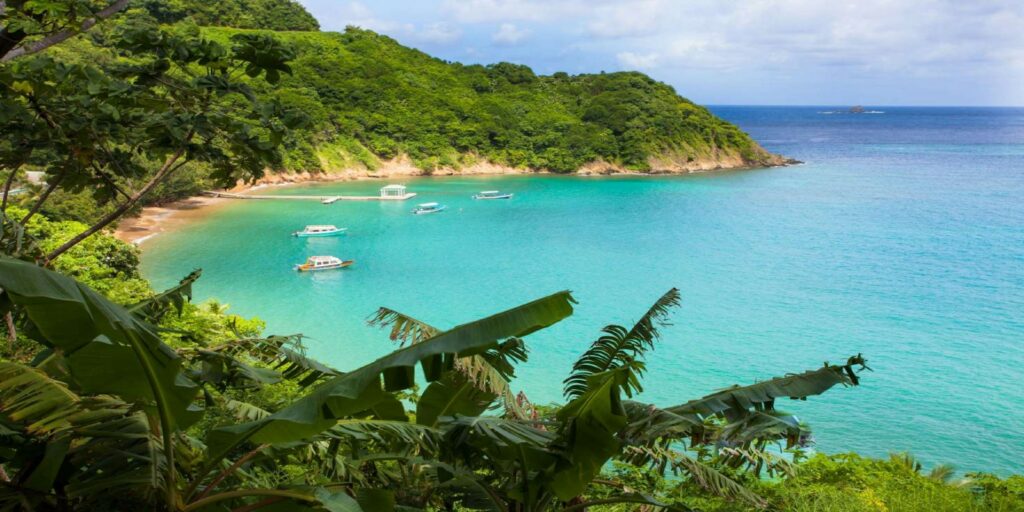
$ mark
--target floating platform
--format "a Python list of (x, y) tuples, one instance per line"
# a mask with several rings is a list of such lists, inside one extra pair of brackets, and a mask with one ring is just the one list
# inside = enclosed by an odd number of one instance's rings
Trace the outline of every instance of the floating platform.
[(325, 196), (303, 195), (266, 195), (242, 194), (213, 191), (204, 191), (203, 194), (212, 197), (253, 200), (313, 200), (323, 202), (327, 204), (337, 201), (404, 201), (416, 196), (416, 193), (407, 193), (402, 195), (380, 196)]

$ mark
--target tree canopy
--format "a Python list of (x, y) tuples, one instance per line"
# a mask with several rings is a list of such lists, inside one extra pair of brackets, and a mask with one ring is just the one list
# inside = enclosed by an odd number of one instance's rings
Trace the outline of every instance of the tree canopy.
[[(529, 67), (505, 62), (488, 65), (467, 65), (443, 61), (402, 45), (387, 36), (350, 26), (344, 33), (283, 33), (277, 35), (296, 50), (292, 75), (283, 78), (279, 88), (260, 92), (307, 111), (314, 123), (289, 143), (284, 158), (284, 167), (294, 170), (322, 170), (361, 165), (374, 168), (381, 160), (407, 154), (420, 168), (461, 167), (482, 159), (511, 166), (569, 172), (596, 160), (634, 170), (658, 170), (659, 165), (684, 165), (695, 160), (722, 160), (733, 156), (751, 167), (772, 162), (774, 158), (740, 129), (677, 94), (673, 88), (638, 72), (537, 76)], [(232, 28), (204, 28), (204, 34), (214, 40), (226, 40), (240, 32)]]
[(221, 0), (215, 1), (183, 0), (138, 0), (136, 4), (147, 10), (161, 23), (174, 23), (185, 20), (190, 20), (199, 25), (221, 26), (251, 29), (262, 29), (280, 31), (319, 31), (319, 23), (301, 4), (293, 0)]

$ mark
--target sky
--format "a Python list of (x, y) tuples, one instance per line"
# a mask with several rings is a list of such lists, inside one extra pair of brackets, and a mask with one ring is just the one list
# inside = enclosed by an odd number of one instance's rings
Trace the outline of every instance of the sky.
[(528, 65), (541, 75), (563, 70), (571, 74), (637, 70), (674, 86), (679, 93), (701, 104), (782, 105), (972, 105), (1024, 106), (1024, 0), (416, 0), (299, 0), (319, 21), (323, 30), (343, 31), (348, 24), (376, 31), (444, 60), (484, 64), (505, 61)]

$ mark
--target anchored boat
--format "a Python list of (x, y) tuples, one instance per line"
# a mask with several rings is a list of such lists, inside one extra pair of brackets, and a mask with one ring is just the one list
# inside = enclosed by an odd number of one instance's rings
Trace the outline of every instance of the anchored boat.
[(293, 232), (293, 236), (300, 237), (322, 237), (339, 236), (345, 234), (348, 228), (338, 228), (333, 225), (308, 225), (301, 231)]
[(325, 270), (348, 267), (354, 263), (354, 260), (342, 260), (333, 256), (310, 256), (306, 262), (295, 266), (294, 269), (301, 272), (308, 271), (314, 271)]
[(340, 199), (340, 197), (336, 196), (332, 197), (327, 197), (322, 199), (320, 203), (327, 205), (332, 204)]
[(511, 193), (502, 193), (496, 190), (492, 190), (488, 191), (482, 191), (472, 197), (475, 199), (479, 199), (483, 200), (490, 199), (511, 199), (514, 195)]
[(411, 211), (416, 215), (423, 214), (434, 213), (442, 211), (447, 207), (435, 202), (425, 203), (419, 205)]

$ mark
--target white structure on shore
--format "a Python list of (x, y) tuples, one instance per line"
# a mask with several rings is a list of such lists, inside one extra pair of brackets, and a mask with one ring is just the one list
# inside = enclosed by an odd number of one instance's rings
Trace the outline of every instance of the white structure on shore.
[(380, 188), (380, 194), (381, 198), (395, 199), (406, 198), (407, 194), (405, 185), (390, 184)]

